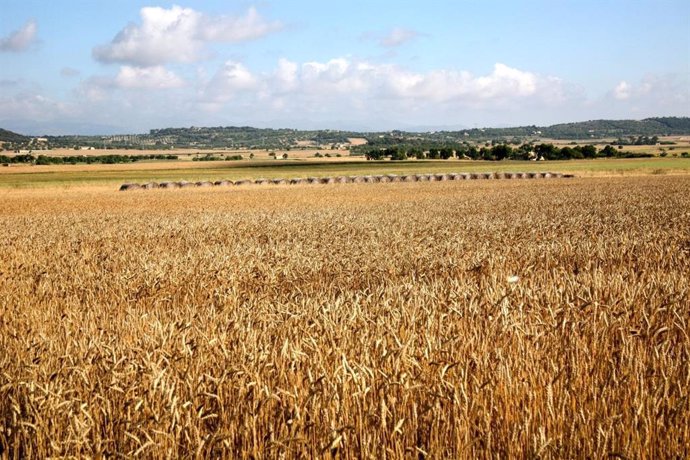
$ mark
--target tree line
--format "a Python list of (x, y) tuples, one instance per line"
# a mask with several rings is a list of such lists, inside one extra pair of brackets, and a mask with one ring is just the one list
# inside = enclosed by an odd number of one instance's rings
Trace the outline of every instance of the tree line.
[(517, 147), (503, 143), (493, 145), (477, 146), (462, 144), (454, 146), (443, 146), (424, 149), (418, 146), (409, 146), (401, 145), (384, 148), (368, 148), (362, 154), (369, 160), (382, 160), (386, 158), (393, 160), (405, 160), (409, 158), (424, 159), (448, 159), (453, 158), (494, 161), (507, 160), (560, 160), (602, 158), (613, 158), (650, 157), (654, 155), (647, 153), (639, 153), (623, 152), (609, 145), (598, 151), (594, 145), (581, 145), (559, 147), (553, 144), (523, 144)]
[(178, 160), (178, 155), (102, 155), (86, 156), (82, 155), (76, 156), (52, 156), (40, 155), (36, 156), (29, 154), (21, 154), (12, 156), (0, 155), (0, 164), (25, 164), (48, 165), (77, 164), (115, 164), (130, 163), (147, 160)]

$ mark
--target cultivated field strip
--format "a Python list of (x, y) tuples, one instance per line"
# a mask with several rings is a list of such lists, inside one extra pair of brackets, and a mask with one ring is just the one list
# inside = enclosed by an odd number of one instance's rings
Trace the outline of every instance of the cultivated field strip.
[(272, 184), (279, 185), (353, 183), (384, 183), (407, 182), (420, 182), (458, 180), (499, 179), (572, 178), (573, 175), (560, 173), (546, 172), (531, 172), (527, 173), (515, 172), (491, 172), (487, 173), (450, 173), (398, 175), (394, 174), (349, 176), (294, 178), (290, 179), (278, 178), (274, 179), (236, 180), (201, 181), (193, 182), (184, 181), (174, 182), (150, 182), (142, 184), (128, 183), (121, 185), (120, 191), (163, 188), (164, 189), (199, 187), (224, 186), (253, 184), (260, 185)]
[(0, 458), (82, 457), (211, 458), (688, 458), (690, 441), (690, 178), (664, 177), (530, 181), (443, 182), (432, 188), (418, 183), (356, 184), (346, 187), (246, 187), (229, 194), (222, 188), (195, 188), (172, 193), (152, 190), (146, 201), (137, 193), (106, 192), (101, 189), (19, 191), (5, 194), (0, 215)]

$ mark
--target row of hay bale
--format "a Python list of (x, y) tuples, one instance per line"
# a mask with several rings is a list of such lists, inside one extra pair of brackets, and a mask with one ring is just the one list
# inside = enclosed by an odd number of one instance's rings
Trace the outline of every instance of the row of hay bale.
[(420, 182), (488, 179), (520, 179), (553, 178), (573, 177), (572, 175), (552, 172), (494, 172), (492, 173), (450, 173), (395, 175), (396, 174), (380, 175), (322, 177), (317, 177), (282, 179), (230, 180), (220, 180), (213, 182), (208, 181), (190, 182), (185, 181), (137, 184), (133, 183), (124, 184), (120, 187), (120, 191), (144, 189), (167, 189), (197, 187), (234, 186), (253, 184), (258, 185), (279, 185), (353, 183), (377, 183), (400, 182)]

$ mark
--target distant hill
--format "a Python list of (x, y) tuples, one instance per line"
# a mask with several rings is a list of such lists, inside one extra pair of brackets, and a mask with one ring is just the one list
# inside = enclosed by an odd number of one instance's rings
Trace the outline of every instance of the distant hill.
[(26, 142), (29, 138), (20, 134), (0, 128), (0, 142), (15, 142), (19, 143)]
[[(690, 117), (658, 117), (639, 120), (596, 120), (559, 124), (541, 127), (535, 125), (515, 127), (458, 129), (427, 131), (410, 131), (397, 130), (381, 132), (366, 132), (331, 130), (308, 130), (243, 127), (192, 127), (153, 129), (146, 134), (46, 136), (47, 142), (41, 145), (46, 148), (55, 148), (59, 147), (74, 148), (84, 147), (162, 150), (173, 148), (233, 148), (282, 149), (306, 147), (325, 149), (338, 146), (348, 145), (351, 138), (365, 138), (370, 147), (387, 147), (401, 144), (422, 146), (454, 144), (467, 142), (482, 143), (492, 141), (518, 143), (544, 139), (589, 140), (593, 142), (604, 139), (620, 140), (641, 136), (690, 135)], [(31, 147), (32, 139), (0, 128), (0, 141), (12, 143), (14, 149)]]
[(690, 134), (690, 117), (659, 117), (640, 120), (597, 120), (573, 123), (558, 124), (542, 128), (538, 128), (545, 137), (560, 139), (578, 139), (634, 136), (671, 135)]

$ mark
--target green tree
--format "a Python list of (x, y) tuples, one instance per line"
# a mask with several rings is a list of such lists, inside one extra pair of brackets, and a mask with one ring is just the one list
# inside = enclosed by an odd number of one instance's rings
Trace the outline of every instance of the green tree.
[(558, 149), (552, 144), (547, 144), (543, 143), (535, 146), (534, 150), (537, 156), (538, 157), (542, 157), (547, 160), (554, 159), (558, 159)]
[(596, 156), (596, 147), (593, 145), (585, 145), (580, 147), (580, 150), (584, 158), (595, 158)]
[(440, 158), (446, 160), (453, 157), (454, 153), (452, 149), (448, 147), (444, 147), (439, 150), (439, 154)]
[(379, 149), (369, 149), (366, 153), (365, 155), (367, 160), (381, 160), (383, 157), (383, 153), (384, 152)]
[(386, 156), (390, 156), (391, 160), (398, 161), (407, 159), (407, 155), (403, 148), (397, 146), (386, 149)]
[(600, 153), (602, 156), (609, 157), (613, 157), (617, 154), (616, 150), (613, 146), (609, 145), (608, 145), (604, 147)]
[(495, 160), (502, 160), (511, 156), (513, 150), (512, 147), (506, 144), (496, 144), (491, 150), (492, 155)]

